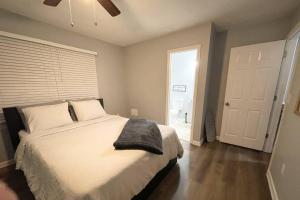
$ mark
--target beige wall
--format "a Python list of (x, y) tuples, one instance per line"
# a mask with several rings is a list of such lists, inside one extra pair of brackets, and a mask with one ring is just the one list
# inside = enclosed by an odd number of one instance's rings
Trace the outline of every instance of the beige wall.
[[(42, 23), (17, 15), (5, 11), (0, 8), (0, 30), (14, 33), (50, 41), (86, 49), (98, 52), (98, 56), (96, 58), (99, 92), (100, 96), (104, 98), (105, 107), (108, 113), (126, 115), (128, 110), (126, 100), (127, 101), (124, 84), (125, 80), (124, 61), (124, 53), (123, 48), (101, 41), (89, 38)], [(12, 157), (11, 147), (6, 133), (5, 126), (1, 126), (0, 129), (0, 162), (8, 159)]]
[(136, 44), (125, 48), (126, 78), (127, 82), (126, 86), (126, 90), (128, 97), (129, 108), (137, 108), (139, 112), (139, 117), (147, 118), (158, 121), (160, 123), (165, 123), (166, 99), (166, 88), (167, 66), (167, 51), (173, 49), (199, 44), (201, 45), (200, 60), (200, 67), (203, 71), (199, 75), (196, 111), (195, 121), (194, 140), (199, 141), (202, 127), (201, 123), (203, 119), (202, 114), (205, 109), (199, 102), (203, 102), (204, 98), (205, 88), (200, 87), (205, 85), (206, 81), (206, 70), (208, 65), (209, 51), (211, 38), (212, 24), (206, 24), (197, 26), (161, 37)]
[[(279, 132), (276, 143), (269, 169), (271, 173), (278, 196), (280, 200), (286, 200), (284, 199), (294, 200), (298, 200), (300, 196), (300, 173), (299, 175), (300, 157), (299, 155), (300, 149), (299, 143), (300, 139), (300, 117), (294, 113), (296, 106), (299, 101), (300, 93), (300, 51), (298, 51), (298, 62), (295, 68), (295, 72), (290, 91), (291, 97), (290, 101), (286, 106), (285, 112), (281, 122), (281, 126)], [(282, 165), (284, 164), (287, 166), (283, 175), (281, 173)]]
[(272, 41), (284, 39), (288, 32), (290, 28), (291, 23), (289, 18), (282, 19), (266, 23), (255, 25), (245, 25), (233, 27), (229, 28), (227, 32), (219, 33), (216, 36), (217, 45), (215, 49), (214, 59), (213, 74), (212, 78), (216, 85), (212, 89), (211, 96), (218, 99), (213, 99), (209, 107), (210, 107), (215, 114), (216, 120), (216, 124), (217, 136), (220, 132), (222, 119), (224, 99), (226, 86), (228, 67), (229, 63), (230, 49), (234, 47), (252, 44)]
[(297, 26), (295, 25), (298, 23), (300, 23), (300, 4), (296, 9), (293, 15), (292, 16), (292, 22), (291, 27)]

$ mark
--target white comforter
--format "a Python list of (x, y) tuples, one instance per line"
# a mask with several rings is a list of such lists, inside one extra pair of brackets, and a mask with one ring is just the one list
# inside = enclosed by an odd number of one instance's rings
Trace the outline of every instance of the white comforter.
[(183, 155), (183, 150), (174, 129), (164, 126), (159, 125), (162, 134), (163, 142), (163, 155), (158, 155), (139, 150), (114, 150), (113, 143), (117, 138), (128, 119), (117, 116), (108, 115), (102, 118), (85, 122), (81, 122), (66, 126), (45, 131), (28, 134), (22, 131), (20, 133), (21, 140), (16, 153), (16, 157), (17, 169), (22, 169), (27, 179), (28, 184), (36, 199), (59, 200), (92, 200), (96, 199), (107, 200), (105, 199), (113, 200), (130, 199), (144, 188), (157, 172), (166, 166), (169, 160)]

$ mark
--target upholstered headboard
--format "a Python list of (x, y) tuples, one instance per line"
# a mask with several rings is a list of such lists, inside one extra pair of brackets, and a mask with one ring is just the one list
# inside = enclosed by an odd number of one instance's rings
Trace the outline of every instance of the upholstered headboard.
[[(20, 141), (19, 138), (19, 134), (18, 136), (19, 131), (25, 128), (22, 119), (18, 110), (17, 107), (10, 107), (6, 108), (3, 108), (3, 110), (4, 118), (5, 118), (8, 130), (11, 140), (14, 149), (16, 149)], [(104, 108), (104, 102), (102, 98), (97, 100), (101, 101), (100, 102), (103, 108)]]

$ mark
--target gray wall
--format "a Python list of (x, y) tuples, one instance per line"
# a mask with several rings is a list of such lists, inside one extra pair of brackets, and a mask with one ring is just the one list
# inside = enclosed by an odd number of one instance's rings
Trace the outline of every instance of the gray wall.
[(216, 42), (214, 54), (213, 58), (211, 82), (212, 85), (210, 93), (210, 102), (209, 107), (215, 115), (216, 121), (216, 125), (217, 135), (221, 134), (220, 133), (222, 118), (227, 76), (229, 62), (230, 52), (231, 48), (234, 47), (258, 43), (267, 42), (284, 39), (288, 32), (290, 28), (291, 23), (289, 18), (285, 18), (266, 23), (254, 25), (244, 25), (232, 27), (228, 27), (228, 31), (220, 32), (216, 34)]
[(203, 107), (201, 102), (204, 102), (205, 92), (200, 86), (204, 86), (206, 82), (207, 67), (209, 64), (211, 42), (211, 33), (213, 28), (211, 24), (206, 24), (197, 26), (154, 39), (142, 42), (125, 48), (125, 54), (127, 89), (129, 108), (137, 108), (139, 112), (139, 116), (142, 117), (158, 121), (160, 123), (165, 123), (166, 100), (167, 54), (168, 50), (200, 44), (201, 45), (200, 58), (200, 68), (203, 70), (199, 73), (196, 110), (194, 136), (194, 140), (199, 141), (203, 126), (201, 126), (203, 112), (205, 112), (205, 106)]
[(221, 79), (222, 73), (223, 62), (226, 43), (227, 31), (222, 31), (224, 32), (216, 32), (215, 37), (215, 43), (214, 47), (212, 63), (211, 68), (211, 74), (209, 98), (209, 111), (214, 115), (212, 116), (216, 116), (218, 109), (219, 90), (220, 86)]
[[(96, 61), (99, 91), (100, 96), (104, 98), (106, 111), (110, 113), (115, 114), (119, 113), (119, 114), (127, 116), (127, 110), (126, 96), (124, 84), (125, 73), (123, 63), (124, 65), (124, 52), (123, 48), (104, 42), (98, 40), (85, 37), (75, 33), (56, 28), (52, 26), (17, 15), (11, 13), (0, 9), (0, 30), (14, 33), (63, 44), (73, 46), (98, 52), (98, 56), (96, 57)], [(12, 151), (9, 139), (6, 133), (6, 127), (1, 124), (0, 131), (0, 162), (12, 158)]]
[[(296, 23), (299, 14), (295, 14), (293, 22), (288, 19), (282, 19), (262, 24), (254, 25), (245, 25), (234, 27), (229, 27), (227, 31), (214, 34), (214, 27), (210, 24), (200, 25), (157, 38), (146, 41), (123, 48), (111, 44), (70, 32), (14, 14), (5, 11), (0, 9), (0, 30), (11, 32), (91, 50), (99, 52), (96, 60), (99, 90), (99, 94), (105, 99), (105, 106), (108, 112), (114, 114), (118, 113), (128, 117), (129, 108), (136, 108), (140, 111), (138, 116), (155, 120), (161, 123), (165, 123), (166, 86), (167, 60), (167, 50), (198, 44), (201, 45), (200, 67), (206, 70), (199, 74), (199, 81), (198, 85), (207, 85), (204, 91), (198, 87), (198, 94), (197, 99), (204, 102), (204, 108), (197, 102), (194, 140), (199, 141), (203, 127), (201, 123), (204, 119), (203, 117), (207, 109), (211, 110), (216, 118), (216, 122), (217, 134), (219, 134), (221, 123), (226, 83), (230, 49), (231, 47), (283, 39), (290, 27), (291, 23)], [(6, 134), (3, 134), (5, 126), (0, 126), (0, 162), (12, 157), (12, 151)]]
[[(300, 197), (300, 173), (299, 175), (300, 157), (299, 155), (300, 149), (299, 143), (300, 139), (300, 116), (296, 115), (294, 112), (299, 101), (300, 95), (300, 49), (298, 44), (297, 60), (294, 71), (294, 75), (289, 93), (291, 99), (287, 102), (285, 111), (281, 121), (281, 123), (274, 150), (269, 168), (271, 176), (272, 176), (277, 193), (280, 200), (298, 200)], [(299, 16), (300, 9), (298, 9), (298, 16), (292, 20), (294, 25), (296, 25), (298, 20), (300, 23), (300, 14)], [(285, 164), (286, 166), (284, 173), (281, 174), (282, 165)]]
[[(286, 108), (277, 139), (276, 144), (271, 163), (269, 167), (279, 199), (282, 200), (288, 199), (291, 200), (298, 200), (300, 197), (300, 173), (299, 175), (300, 158), (299, 154), (300, 150), (299, 144), (300, 138), (300, 116), (296, 115), (294, 112), (299, 101), (300, 93), (300, 51), (298, 51), (298, 62), (295, 69), (294, 79), (293, 79), (290, 92), (291, 96), (290, 102), (286, 106)], [(281, 173), (282, 164), (286, 165), (285, 171), (283, 175)]]

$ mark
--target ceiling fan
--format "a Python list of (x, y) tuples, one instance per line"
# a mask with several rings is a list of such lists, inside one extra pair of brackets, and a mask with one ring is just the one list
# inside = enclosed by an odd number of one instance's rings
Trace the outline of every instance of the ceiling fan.
[[(121, 13), (120, 11), (114, 4), (111, 0), (97, 0), (106, 10), (112, 17), (114, 17), (120, 14)], [(46, 5), (55, 7), (63, 0), (44, 0), (43, 4), (44, 3)]]

